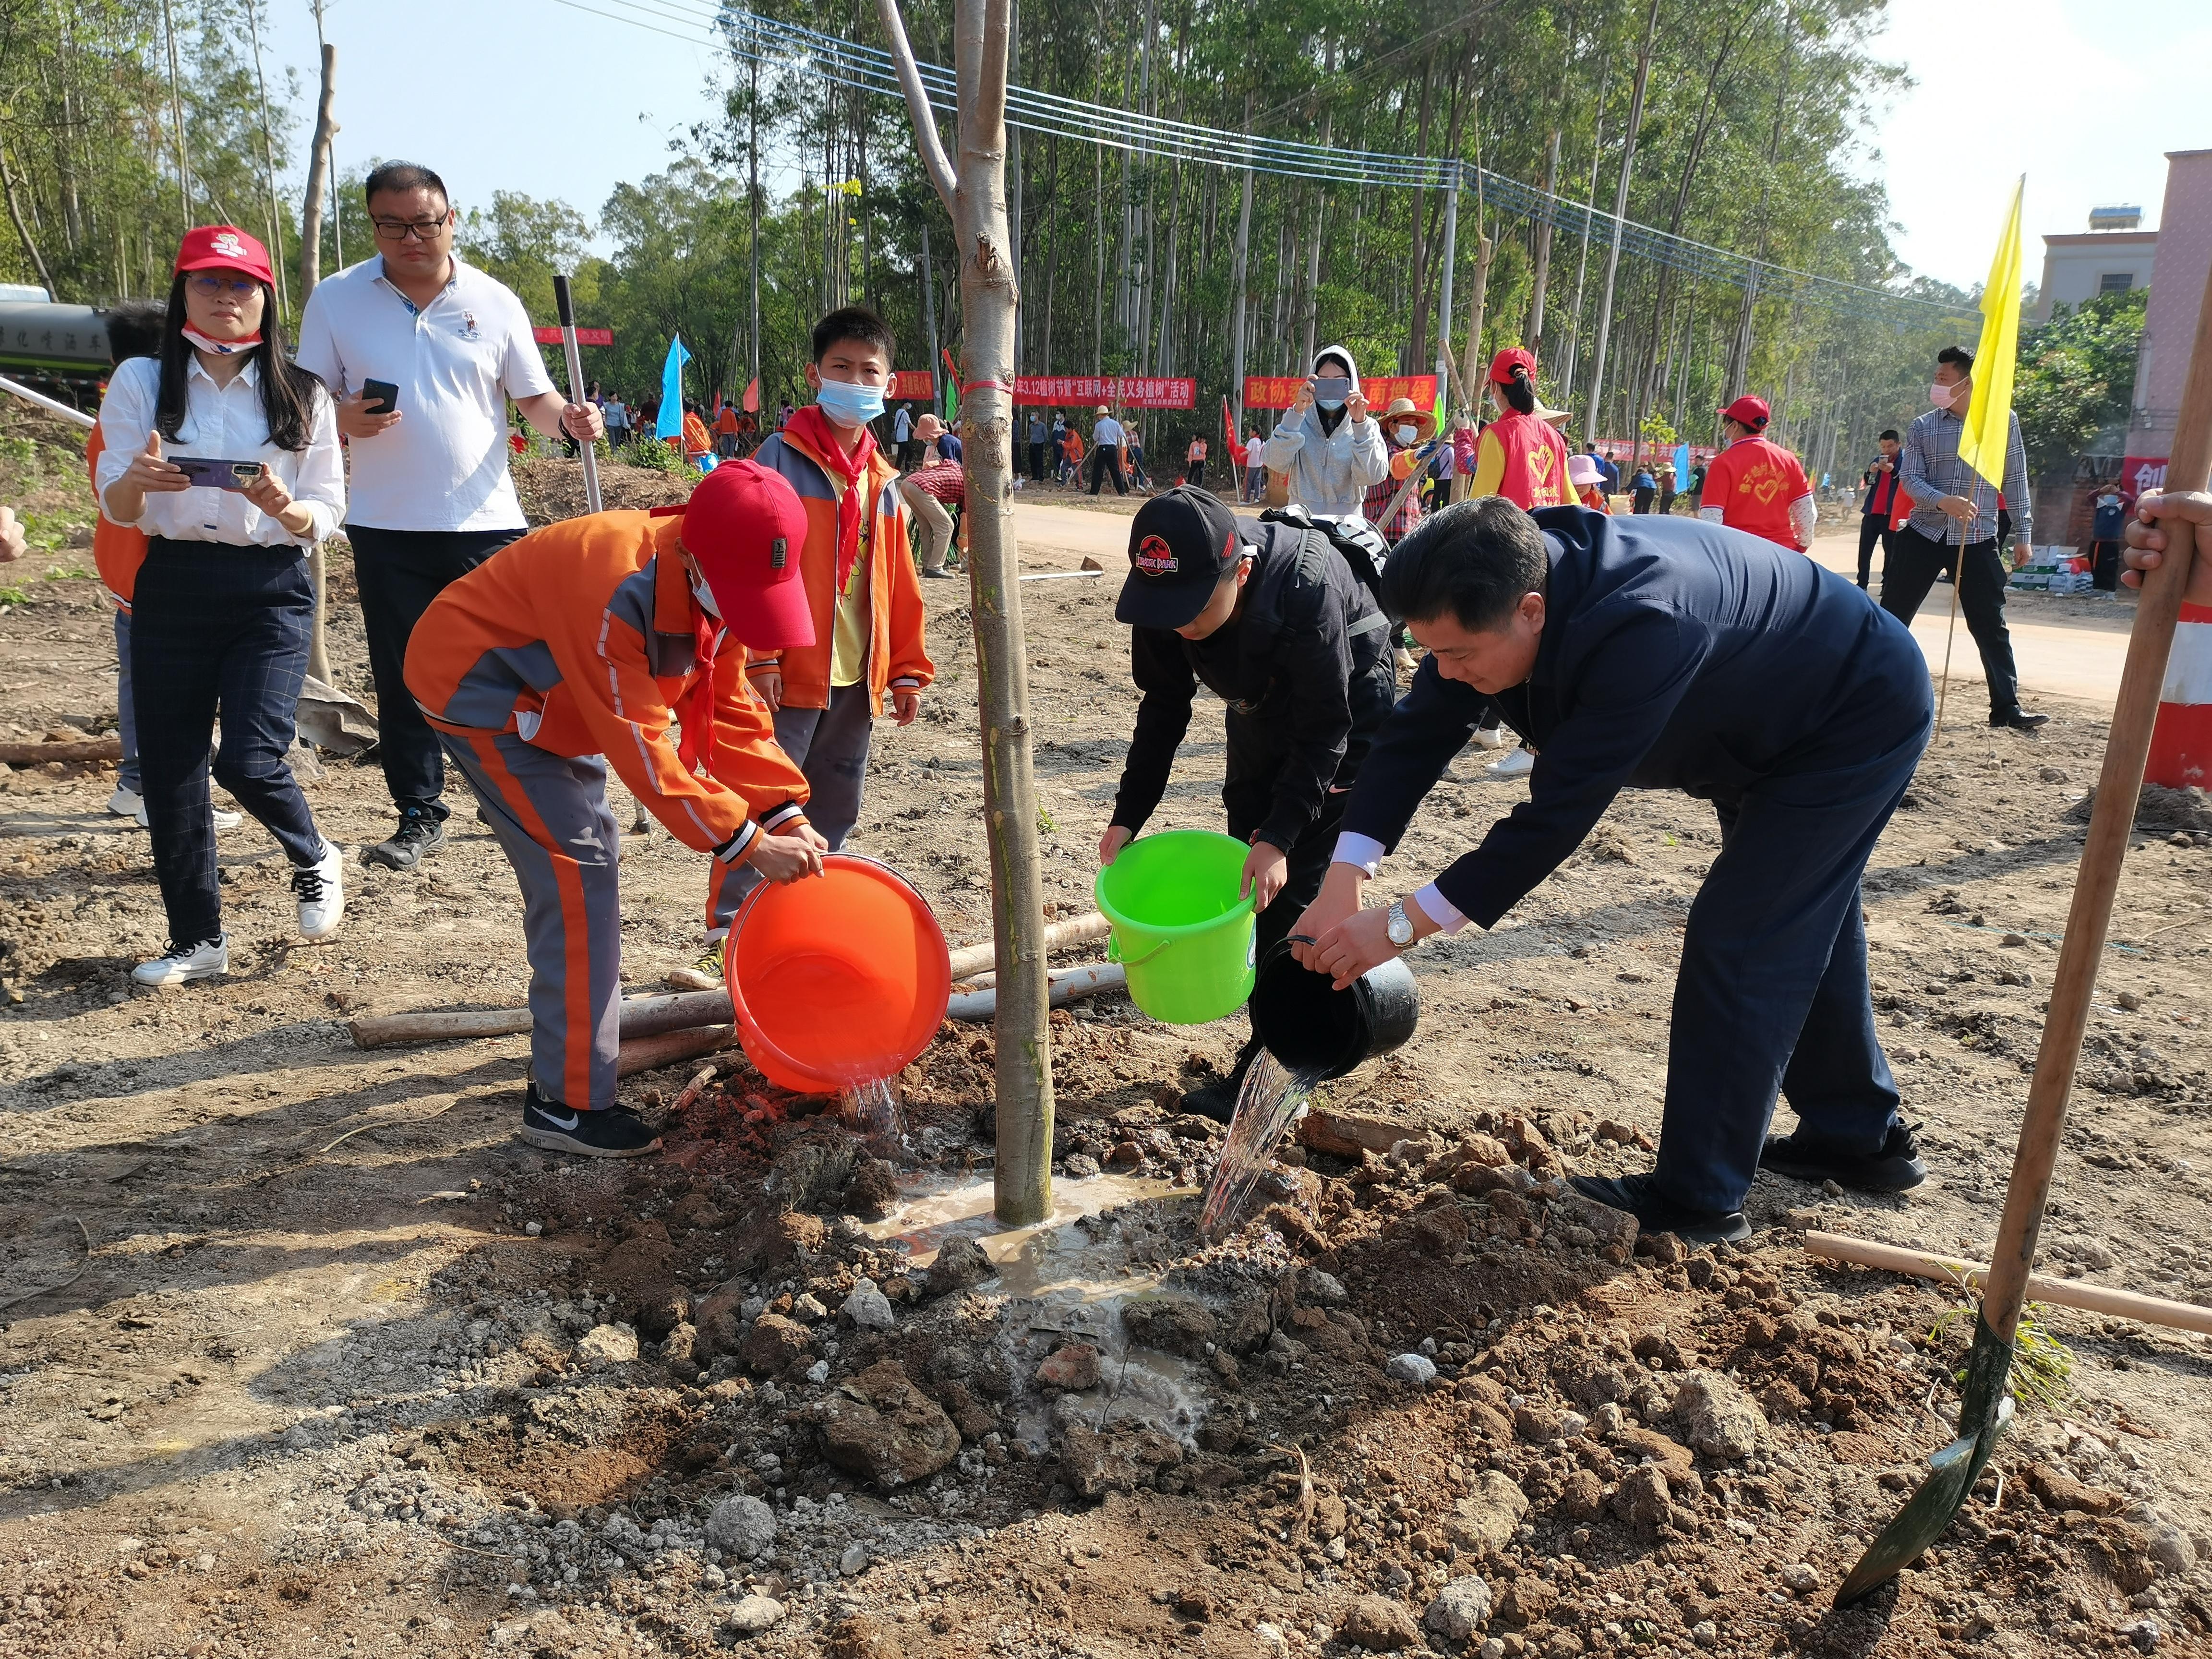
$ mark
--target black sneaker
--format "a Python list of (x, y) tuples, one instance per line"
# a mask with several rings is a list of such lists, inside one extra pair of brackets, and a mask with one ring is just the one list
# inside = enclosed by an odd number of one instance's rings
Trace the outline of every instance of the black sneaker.
[(951, 578), (953, 574), (951, 570), (941, 568), (923, 568), (920, 574), (925, 579), (944, 580)]
[(1843, 1187), (1860, 1191), (1881, 1193), (1909, 1191), (1923, 1183), (1928, 1174), (1920, 1157), (1913, 1127), (1899, 1121), (1892, 1126), (1881, 1147), (1872, 1154), (1844, 1152), (1806, 1138), (1802, 1129), (1792, 1135), (1768, 1137), (1762, 1151), (1759, 1167), (1767, 1171), (1814, 1183), (1832, 1180)]
[(2046, 724), (2051, 717), (2042, 713), (2033, 713), (2016, 708), (2004, 714), (1992, 714), (1989, 721), (1992, 727), (2017, 729), (2027, 732), (2035, 732)]
[(366, 849), (363, 862), (404, 871), (415, 869), (424, 856), (441, 848), (447, 840), (444, 819), (428, 809), (411, 807), (402, 811), (399, 823), (392, 836)]
[(629, 1109), (620, 1105), (598, 1110), (577, 1110), (542, 1095), (534, 1081), (526, 1085), (520, 1138), (528, 1145), (546, 1150), (588, 1157), (635, 1158), (660, 1150), (661, 1139)]
[(1256, 1042), (1242, 1050), (1231, 1073), (1183, 1095), (1181, 1109), (1225, 1125), (1231, 1123), (1248, 1073), (1258, 1052)]
[(1674, 1202), (1657, 1192), (1655, 1176), (1650, 1174), (1613, 1177), (1579, 1175), (1570, 1177), (1570, 1184), (1583, 1195), (1606, 1206), (1634, 1215), (1644, 1232), (1672, 1232), (1690, 1243), (1737, 1243), (1749, 1237), (1752, 1230), (1742, 1212), (1693, 1209)]

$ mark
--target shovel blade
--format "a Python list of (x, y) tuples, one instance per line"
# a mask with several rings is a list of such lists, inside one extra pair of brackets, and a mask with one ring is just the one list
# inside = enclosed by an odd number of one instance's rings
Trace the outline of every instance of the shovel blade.
[(2014, 1413), (2014, 1402), (2006, 1386), (2014, 1350), (1978, 1318), (1974, 1342), (1967, 1358), (1958, 1437), (1930, 1457), (1930, 1474), (1892, 1522), (1870, 1545), (1837, 1592), (1833, 1604), (1840, 1609), (1863, 1599), (1919, 1558), (1946, 1531), (1982, 1471)]

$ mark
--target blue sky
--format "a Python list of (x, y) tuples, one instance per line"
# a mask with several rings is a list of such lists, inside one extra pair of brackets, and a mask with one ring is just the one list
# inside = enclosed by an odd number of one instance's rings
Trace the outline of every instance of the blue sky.
[[(2039, 268), (2042, 234), (2081, 230), (2093, 205), (2135, 201), (2154, 226), (2164, 184), (2166, 149), (2212, 146), (2212, 116), (2203, 96), (2176, 97), (2173, 66), (2212, 63), (2212, 8), (2201, 0), (1891, 0), (1881, 52), (1909, 67), (1918, 83), (1875, 121), (1902, 255), (1917, 269), (1964, 286), (1983, 280), (2014, 178), (2027, 172), (2029, 280)], [(565, 199), (592, 218), (614, 185), (666, 166), (669, 143), (714, 110), (708, 88), (720, 57), (700, 33), (627, 0), (585, 0), (599, 9), (656, 23), (686, 40), (544, 0), (327, 0), (325, 27), (339, 49), (340, 167), (377, 155), (416, 159), (441, 171), (461, 205), (483, 202), (495, 187)], [(307, 0), (276, 0), (270, 21), (274, 59), (298, 70), (303, 83), (302, 128), (311, 116), (315, 37)], [(696, 11), (697, 0), (647, 0), (673, 12)]]

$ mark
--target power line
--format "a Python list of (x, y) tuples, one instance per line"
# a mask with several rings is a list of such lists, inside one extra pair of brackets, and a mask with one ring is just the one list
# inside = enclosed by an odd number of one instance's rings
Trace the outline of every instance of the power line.
[[(1212, 128), (1008, 84), (1006, 120), (1012, 127), (1142, 155), (1329, 183), (1416, 189), (1473, 188), (1487, 204), (1566, 234), (1610, 241), (1616, 232), (1614, 216), (1465, 161), (1368, 151)], [(812, 75), (835, 85), (904, 102), (890, 52), (708, 0), (605, 0), (614, 11), (571, 0), (556, 3), (695, 42), (698, 35), (663, 27), (669, 24), (718, 33), (734, 57), (774, 70)], [(1965, 319), (1967, 308), (1755, 259), (1623, 218), (1617, 222), (1621, 250), (1698, 278), (1753, 291), (1759, 299), (1814, 305), (1835, 313), (1904, 327)], [(933, 109), (952, 114), (957, 99), (957, 76), (945, 66), (918, 62), (917, 69)]]

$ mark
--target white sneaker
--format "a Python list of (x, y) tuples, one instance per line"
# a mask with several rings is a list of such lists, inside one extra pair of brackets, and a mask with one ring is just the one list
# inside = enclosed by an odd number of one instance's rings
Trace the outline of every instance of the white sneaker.
[[(109, 802), (109, 811), (133, 817), (140, 828), (149, 828), (149, 817), (143, 797), (118, 788)], [(214, 827), (218, 830), (235, 830), (242, 822), (242, 814), (211, 807), (211, 817)], [(127, 811), (117, 804), (127, 798), (132, 804)]]
[(1487, 750), (1498, 750), (1507, 747), (1507, 740), (1501, 726), (1493, 726), (1486, 727), (1478, 727), (1474, 733), (1473, 741), (1477, 747)]
[(192, 944), (172, 943), (164, 956), (143, 963), (132, 970), (132, 978), (139, 984), (156, 988), (167, 988), (228, 973), (227, 935)]
[(1512, 750), (1488, 765), (1485, 769), (1489, 776), (1503, 780), (1511, 780), (1528, 776), (1533, 770), (1536, 757), (1529, 750), (1524, 748)]
[(322, 940), (337, 933), (343, 912), (343, 856), (341, 850), (325, 840), (321, 858), (315, 865), (294, 868), (291, 881), (298, 898), (298, 926), (301, 935), (310, 942)]
[(143, 801), (139, 793), (118, 784), (111, 796), (106, 808), (110, 814), (136, 820), (142, 827), (146, 822)]

